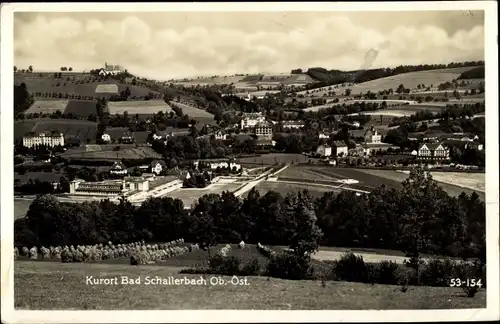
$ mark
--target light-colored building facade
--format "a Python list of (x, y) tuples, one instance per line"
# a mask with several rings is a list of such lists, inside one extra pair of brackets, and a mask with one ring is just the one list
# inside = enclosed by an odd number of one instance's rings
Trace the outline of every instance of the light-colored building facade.
[(322, 157), (328, 157), (332, 155), (332, 147), (325, 145), (319, 145), (316, 151), (317, 154)]
[(64, 135), (61, 133), (53, 133), (49, 134), (41, 133), (40, 134), (30, 133), (23, 137), (23, 147), (45, 146), (52, 147), (59, 146), (64, 146)]
[(103, 135), (102, 133), (101, 140), (104, 142), (110, 142), (111, 140), (111, 136), (109, 134), (105, 133)]
[(364, 139), (366, 144), (378, 144), (382, 143), (381, 138), (382, 140), (382, 137), (378, 132), (377, 130), (372, 127), (372, 128), (366, 131), (364, 135)]
[(214, 136), (216, 140), (226, 140), (227, 138), (227, 134), (225, 134), (225, 133), (221, 131), (216, 131), (218, 132), (215, 132)]
[(449, 149), (446, 147), (441, 143), (424, 143), (419, 146), (417, 153), (417, 157), (421, 159), (430, 160), (445, 160), (449, 159)]
[(257, 137), (271, 138), (273, 134), (273, 129), (272, 125), (268, 122), (264, 121), (265, 122), (261, 122), (255, 125), (255, 135), (259, 136)]
[(126, 166), (121, 162), (115, 162), (111, 168), (109, 172), (112, 174), (119, 175), (126, 175), (128, 172)]
[(242, 130), (243, 129), (252, 128), (256, 126), (257, 124), (265, 121), (265, 117), (263, 116), (262, 112), (257, 112), (259, 113), (244, 113), (242, 117), (240, 125)]
[(215, 163), (210, 163), (210, 167), (213, 171), (214, 170), (218, 168), (230, 169), (231, 170), (235, 169), (236, 171), (240, 171), (241, 169), (241, 165), (233, 162), (213, 162)]
[(300, 120), (294, 121), (296, 120), (291, 120), (293, 121), (283, 121), (282, 123), (282, 127), (285, 129), (299, 129), (304, 127), (305, 126), (305, 122)]
[(335, 156), (339, 157), (346, 156), (347, 156), (349, 152), (348, 151), (348, 146), (342, 141), (336, 141), (334, 142)]

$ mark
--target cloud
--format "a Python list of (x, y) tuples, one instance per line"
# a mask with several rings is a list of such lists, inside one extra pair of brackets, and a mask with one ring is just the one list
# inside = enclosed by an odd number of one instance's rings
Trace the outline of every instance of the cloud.
[(139, 75), (163, 79), (182, 76), (266, 72), (287, 72), (293, 68), (319, 66), (334, 69), (350, 70), (368, 66), (383, 67), (404, 64), (448, 63), (454, 61), (479, 60), (484, 58), (484, 27), (479, 25), (450, 33), (436, 23), (417, 26), (399, 24), (387, 31), (356, 24), (347, 16), (323, 16), (293, 28), (285, 26), (266, 31), (261, 28), (257, 31), (251, 29), (231, 28), (226, 25), (219, 27), (212, 22), (207, 28), (201, 24), (176, 28), (166, 20), (161, 27), (138, 15), (128, 15), (119, 19), (98, 19), (94, 17), (51, 16), (47, 14), (39, 14), (33, 19), (18, 19), (15, 24), (15, 64), (19, 66), (33, 65), (42, 69), (56, 69), (61, 66), (71, 66), (76, 70), (100, 67), (105, 62), (123, 65), (130, 71)]

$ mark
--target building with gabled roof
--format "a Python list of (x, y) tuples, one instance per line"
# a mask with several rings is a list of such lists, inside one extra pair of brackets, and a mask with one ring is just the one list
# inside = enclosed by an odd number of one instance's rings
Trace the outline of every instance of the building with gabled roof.
[(417, 151), (417, 156), (419, 159), (432, 160), (444, 160), (449, 159), (449, 149), (442, 143), (422, 143), (419, 147)]

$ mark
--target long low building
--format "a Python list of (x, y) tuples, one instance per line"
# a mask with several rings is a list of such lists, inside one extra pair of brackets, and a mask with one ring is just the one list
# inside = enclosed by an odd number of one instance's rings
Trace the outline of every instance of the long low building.
[(121, 196), (130, 197), (139, 194), (143, 196), (154, 195), (156, 189), (161, 188), (162, 191), (169, 191), (181, 188), (182, 186), (182, 180), (174, 176), (168, 176), (164, 177), (151, 175), (152, 176), (129, 177), (119, 180), (108, 180), (97, 182), (88, 182), (79, 179), (75, 180), (70, 183), (70, 195), (79, 196), (84, 196), (105, 197), (109, 198)]

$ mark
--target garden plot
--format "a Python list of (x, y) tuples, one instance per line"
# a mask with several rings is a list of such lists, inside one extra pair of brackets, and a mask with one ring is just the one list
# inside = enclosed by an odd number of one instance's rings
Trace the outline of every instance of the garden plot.
[(118, 114), (122, 115), (126, 112), (132, 116), (137, 114), (142, 115), (151, 115), (156, 114), (161, 111), (167, 114), (173, 109), (163, 100), (145, 100), (143, 101), (130, 101), (112, 102), (108, 102), (108, 106), (109, 112), (112, 115)]
[(114, 84), (100, 84), (96, 86), (95, 93), (110, 94), (117, 94), (118, 92), (118, 85)]
[(185, 207), (189, 207), (194, 205), (202, 196), (209, 194), (219, 194), (225, 191), (229, 191), (232, 192), (239, 188), (242, 184), (234, 183), (226, 183), (224, 184), (213, 184), (205, 188), (183, 188), (170, 192), (165, 195), (174, 199), (179, 199), (183, 201)]
[(56, 112), (57, 111), (61, 111), (59, 112), (64, 113), (67, 106), (68, 106), (69, 100), (36, 100), (28, 110), (26, 110), (26, 114), (31, 114), (35, 113), (42, 114), (51, 114)]

